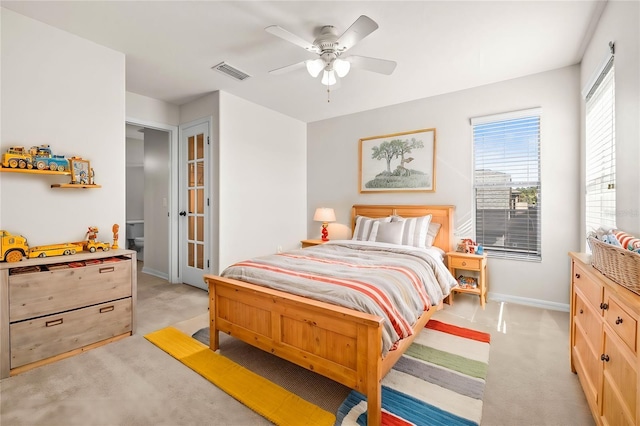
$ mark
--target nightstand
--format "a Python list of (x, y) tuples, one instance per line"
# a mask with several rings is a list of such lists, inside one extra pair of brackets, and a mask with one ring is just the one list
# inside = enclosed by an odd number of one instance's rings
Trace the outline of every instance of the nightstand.
[(480, 297), (481, 308), (485, 309), (487, 288), (486, 274), (487, 260), (486, 254), (480, 255), (457, 252), (448, 252), (446, 255), (448, 268), (456, 280), (461, 275), (465, 275), (463, 271), (470, 271), (478, 273), (477, 280), (477, 287), (463, 287), (459, 285), (453, 289), (449, 298), (449, 303), (453, 305), (454, 292), (475, 294)]
[(309, 239), (305, 240), (301, 240), (302, 248), (311, 247), (311, 246), (320, 245), (325, 243), (328, 241), (324, 241), (320, 239)]

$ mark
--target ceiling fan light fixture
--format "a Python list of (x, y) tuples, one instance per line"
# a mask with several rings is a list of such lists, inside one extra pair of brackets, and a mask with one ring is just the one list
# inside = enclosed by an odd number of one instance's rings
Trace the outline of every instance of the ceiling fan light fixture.
[(307, 62), (306, 63), (307, 70), (312, 77), (316, 78), (325, 67), (324, 61), (322, 59), (318, 58), (319, 59), (305, 61)]
[(333, 63), (333, 68), (337, 74), (340, 78), (344, 77), (349, 73), (351, 65), (349, 61), (336, 58)]
[(321, 83), (328, 86), (335, 85), (337, 81), (335, 76), (335, 72), (333, 70), (327, 71), (325, 70), (322, 78)]

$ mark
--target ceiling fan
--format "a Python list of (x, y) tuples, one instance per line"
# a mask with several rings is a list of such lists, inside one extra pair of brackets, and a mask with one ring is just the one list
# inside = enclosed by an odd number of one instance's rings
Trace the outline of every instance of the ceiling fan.
[(282, 74), (305, 66), (310, 75), (315, 78), (322, 72), (322, 85), (331, 86), (337, 83), (337, 77), (341, 78), (347, 75), (352, 67), (388, 75), (392, 74), (396, 66), (396, 62), (388, 60), (355, 55), (341, 56), (348, 50), (378, 28), (378, 24), (367, 16), (362, 15), (339, 37), (335, 27), (329, 25), (321, 27), (319, 36), (313, 42), (309, 42), (275, 24), (264, 29), (272, 34), (318, 55), (318, 59), (311, 59), (269, 71), (273, 74)]

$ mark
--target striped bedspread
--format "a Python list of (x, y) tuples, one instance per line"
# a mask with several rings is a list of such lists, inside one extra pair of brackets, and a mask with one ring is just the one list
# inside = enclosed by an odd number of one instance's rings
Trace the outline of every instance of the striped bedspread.
[(412, 326), (421, 314), (431, 306), (439, 303), (457, 283), (444, 264), (440, 253), (433, 249), (423, 249), (378, 243), (344, 240), (278, 254), (255, 258), (237, 263), (226, 268), (221, 275), (227, 277), (259, 285), (373, 314), (385, 318), (383, 333), (383, 354), (387, 353), (397, 341), (412, 334)]

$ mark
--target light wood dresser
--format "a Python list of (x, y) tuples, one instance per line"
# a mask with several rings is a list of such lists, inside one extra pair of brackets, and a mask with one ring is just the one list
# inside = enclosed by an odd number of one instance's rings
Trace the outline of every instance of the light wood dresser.
[[(125, 337), (135, 333), (135, 315), (137, 278), (136, 252), (131, 250), (110, 250), (112, 251), (30, 259), (24, 259), (20, 262), (0, 264), (0, 378), (5, 378), (38, 366), (59, 360)], [(36, 272), (18, 273), (19, 268), (35, 268)], [(59, 268), (59, 264), (73, 265), (74, 267)]]
[(640, 296), (608, 279), (591, 266), (589, 255), (582, 253), (569, 253), (572, 262), (570, 335), (571, 341), (571, 368), (578, 376), (596, 423), (600, 425), (636, 425), (640, 423), (640, 403), (638, 390), (640, 383), (640, 357), (638, 352), (640, 312)]

